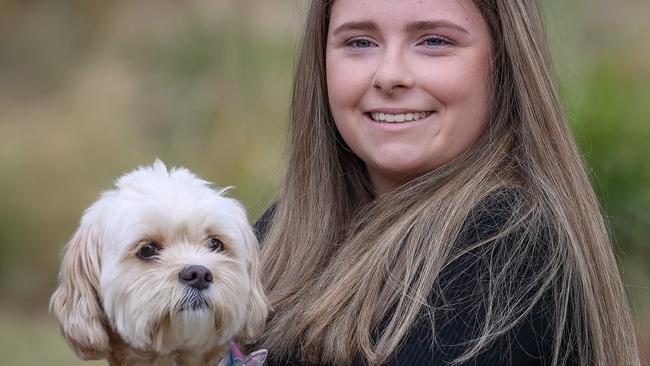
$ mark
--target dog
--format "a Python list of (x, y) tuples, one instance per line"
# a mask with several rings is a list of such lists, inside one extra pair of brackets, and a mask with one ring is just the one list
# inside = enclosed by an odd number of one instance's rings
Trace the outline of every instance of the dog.
[(233, 341), (250, 342), (260, 335), (264, 327), (269, 305), (261, 286), (257, 241), (241, 204), (225, 195), (226, 189), (216, 190), (185, 168), (168, 169), (157, 159), (152, 166), (141, 167), (117, 180), (114, 189), (105, 192), (84, 212), (78, 229), (65, 248), (59, 276), (59, 284), (50, 301), (50, 307), (67, 342), (81, 359), (107, 359), (110, 365), (215, 365), (226, 352)]

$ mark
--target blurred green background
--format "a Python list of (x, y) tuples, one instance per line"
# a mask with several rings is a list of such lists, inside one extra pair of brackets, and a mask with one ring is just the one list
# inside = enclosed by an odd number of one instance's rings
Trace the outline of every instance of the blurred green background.
[[(0, 353), (3, 365), (80, 365), (65, 344), (47, 310), (47, 301), (55, 287), (61, 249), (74, 231), (83, 210), (121, 174), (160, 157), (169, 165), (184, 165), (218, 186), (235, 185), (231, 195), (243, 201), (253, 221), (262, 211), (276, 191), (282, 174), (291, 80), (306, 0), (259, 1), (247, 0), (177, 1), (0, 0)], [(544, 3), (562, 98), (597, 191), (612, 228), (619, 265), (630, 297), (638, 328), (647, 333), (650, 315), (650, 68), (650, 2), (643, 0), (615, 2), (607, 0), (552, 0)]]

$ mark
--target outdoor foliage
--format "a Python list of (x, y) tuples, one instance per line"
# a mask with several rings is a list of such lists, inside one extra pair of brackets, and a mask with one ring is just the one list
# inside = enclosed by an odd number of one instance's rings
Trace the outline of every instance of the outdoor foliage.
[[(35, 1), (7, 0), (0, 2), (0, 291), (0, 351), (7, 365), (59, 364), (72, 365), (74, 359), (47, 313), (47, 301), (56, 284), (61, 249), (76, 228), (81, 212), (121, 174), (160, 158), (170, 165), (184, 165), (218, 186), (234, 185), (231, 195), (245, 203), (252, 221), (260, 214), (276, 192), (282, 174), (290, 87), (305, 0), (290, 0), (267, 2), (248, 0), (188, 1)], [(617, 3), (604, 0), (554, 1), (545, 2), (549, 35), (556, 62), (558, 83), (574, 132), (592, 174), (592, 180), (611, 225), (621, 271), (639, 316), (650, 316), (650, 242), (650, 45), (645, 36), (650, 30), (650, 3), (639, 1)]]

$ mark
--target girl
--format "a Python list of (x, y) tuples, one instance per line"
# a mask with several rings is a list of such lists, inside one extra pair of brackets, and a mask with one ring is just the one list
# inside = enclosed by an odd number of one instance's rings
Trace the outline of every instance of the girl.
[(543, 24), (536, 0), (314, 0), (310, 7), (293, 90), (289, 164), (280, 196), (256, 225), (262, 248), (265, 288), (274, 308), (259, 345), (269, 349), (272, 364), (402, 365), (411, 364), (514, 364), (639, 365), (639, 361), (628, 306), (601, 213), (554, 88)]

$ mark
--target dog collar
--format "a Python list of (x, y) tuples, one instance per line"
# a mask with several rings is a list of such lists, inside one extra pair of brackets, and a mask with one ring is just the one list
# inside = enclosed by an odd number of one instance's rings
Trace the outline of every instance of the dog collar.
[(257, 350), (253, 352), (248, 355), (244, 355), (240, 350), (236, 343), (232, 342), (229, 345), (227, 354), (218, 366), (262, 366), (267, 358), (268, 353), (266, 349)]

